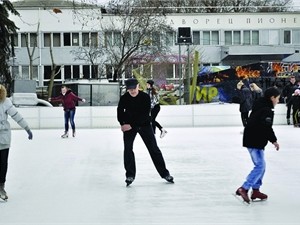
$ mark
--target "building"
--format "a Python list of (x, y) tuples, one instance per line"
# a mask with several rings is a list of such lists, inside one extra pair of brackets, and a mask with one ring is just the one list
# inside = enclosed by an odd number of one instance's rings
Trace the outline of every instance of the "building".
[[(113, 15), (105, 12), (100, 6), (97, 16), (88, 21), (80, 20), (74, 13), (70, 1), (54, 1), (25, 0), (14, 2), (14, 5), (21, 17), (12, 16), (10, 17), (20, 29), (14, 39), (15, 55), (11, 61), (11, 69), (14, 79), (35, 79), (38, 87), (47, 86), (51, 75), (51, 67), (53, 63), (58, 64), (57, 75), (55, 79), (56, 84), (74, 80), (112, 80), (113, 65), (103, 64), (97, 57), (93, 63), (86, 60), (76, 58), (74, 52), (78, 49), (89, 49), (95, 46), (100, 46), (105, 39), (111, 43), (120, 41), (117, 30), (104, 32), (99, 24), (104, 23)], [(199, 65), (204, 66), (236, 66), (265, 61), (282, 62), (287, 58), (299, 53), (300, 49), (300, 14), (296, 12), (289, 12), (279, 13), (270, 13), (198, 14), (167, 14), (167, 22), (175, 31), (160, 34), (156, 41), (160, 42), (164, 41), (170, 48), (173, 55), (177, 56), (179, 53), (186, 56), (188, 51), (191, 55), (196, 49), (201, 54)], [(174, 82), (180, 78), (178, 62), (170, 60), (164, 71), (167, 82)], [(184, 31), (190, 31), (190, 36), (191, 43), (183, 43), (178, 46), (179, 28), (189, 28)], [(149, 70), (154, 77), (157, 70), (154, 63)], [(32, 54), (32, 67), (30, 67), (29, 54)], [(125, 74), (125, 78), (131, 76), (131, 70)], [(83, 9), (83, 12), (88, 13), (90, 9)], [(294, 61), (298, 62), (298, 57), (294, 57)], [(51, 50), (53, 55), (53, 62), (51, 56)], [(188, 37), (189, 33), (184, 33)]]

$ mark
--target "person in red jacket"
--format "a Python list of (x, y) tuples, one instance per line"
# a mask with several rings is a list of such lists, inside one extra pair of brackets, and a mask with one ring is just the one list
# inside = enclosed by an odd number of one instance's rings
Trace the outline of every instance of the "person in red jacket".
[(69, 122), (70, 122), (72, 129), (72, 136), (75, 137), (75, 124), (74, 120), (76, 108), (76, 102), (79, 101), (85, 102), (85, 99), (79, 97), (73, 93), (71, 89), (67, 88), (66, 86), (62, 86), (61, 89), (61, 93), (60, 95), (56, 97), (52, 97), (48, 99), (50, 103), (51, 102), (61, 102), (63, 106), (64, 112), (65, 129), (64, 134), (60, 137), (64, 138), (68, 138)]

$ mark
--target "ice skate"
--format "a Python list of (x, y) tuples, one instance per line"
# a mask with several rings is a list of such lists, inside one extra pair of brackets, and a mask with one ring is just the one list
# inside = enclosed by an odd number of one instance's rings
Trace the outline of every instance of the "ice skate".
[(76, 133), (74, 129), (72, 132), (72, 136), (75, 137), (76, 135)]
[(248, 196), (248, 190), (247, 190), (242, 187), (241, 187), (237, 189), (236, 194), (237, 196), (241, 196), (244, 201), (249, 204), (250, 204), (250, 200)]
[(131, 183), (135, 180), (134, 179), (133, 177), (127, 177), (125, 181), (126, 183), (127, 188), (130, 184), (133, 184)]
[(262, 201), (263, 200), (267, 200), (268, 196), (265, 194), (260, 192), (259, 189), (253, 189), (251, 196), (251, 200), (254, 201), (256, 200), (257, 201), (256, 199), (258, 199)]
[(160, 136), (160, 138), (163, 138), (167, 133), (167, 131), (166, 130), (162, 128)]
[(6, 191), (4, 189), (5, 185), (4, 187), (4, 183), (0, 183), (0, 198), (5, 201), (9, 198), (8, 197)]
[(65, 131), (63, 135), (60, 136), (63, 138), (68, 138), (68, 132)]
[(290, 125), (291, 123), (289, 118), (287, 118), (287, 125)]
[(170, 183), (174, 183), (174, 178), (170, 175), (167, 176), (163, 178)]

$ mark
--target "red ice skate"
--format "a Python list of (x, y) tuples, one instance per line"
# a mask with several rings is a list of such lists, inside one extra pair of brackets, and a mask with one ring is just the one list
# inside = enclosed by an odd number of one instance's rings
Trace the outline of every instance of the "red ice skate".
[(260, 192), (259, 189), (253, 189), (251, 196), (251, 200), (253, 201), (258, 198), (258, 199), (263, 200), (265, 200), (269, 197), (265, 194)]

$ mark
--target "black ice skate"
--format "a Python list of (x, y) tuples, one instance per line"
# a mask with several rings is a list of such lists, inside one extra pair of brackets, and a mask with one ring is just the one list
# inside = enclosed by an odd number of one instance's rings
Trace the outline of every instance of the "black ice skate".
[(174, 183), (174, 179), (171, 175), (167, 175), (167, 176), (163, 178), (170, 183)]
[(61, 138), (68, 138), (68, 132), (65, 131), (63, 135), (61, 135)]
[(0, 183), (0, 198), (5, 201), (9, 198), (8, 197), (6, 191), (4, 189), (4, 183)]
[(126, 183), (127, 188), (130, 184), (133, 184), (131, 183), (135, 180), (134, 179), (133, 177), (127, 177), (125, 181)]

